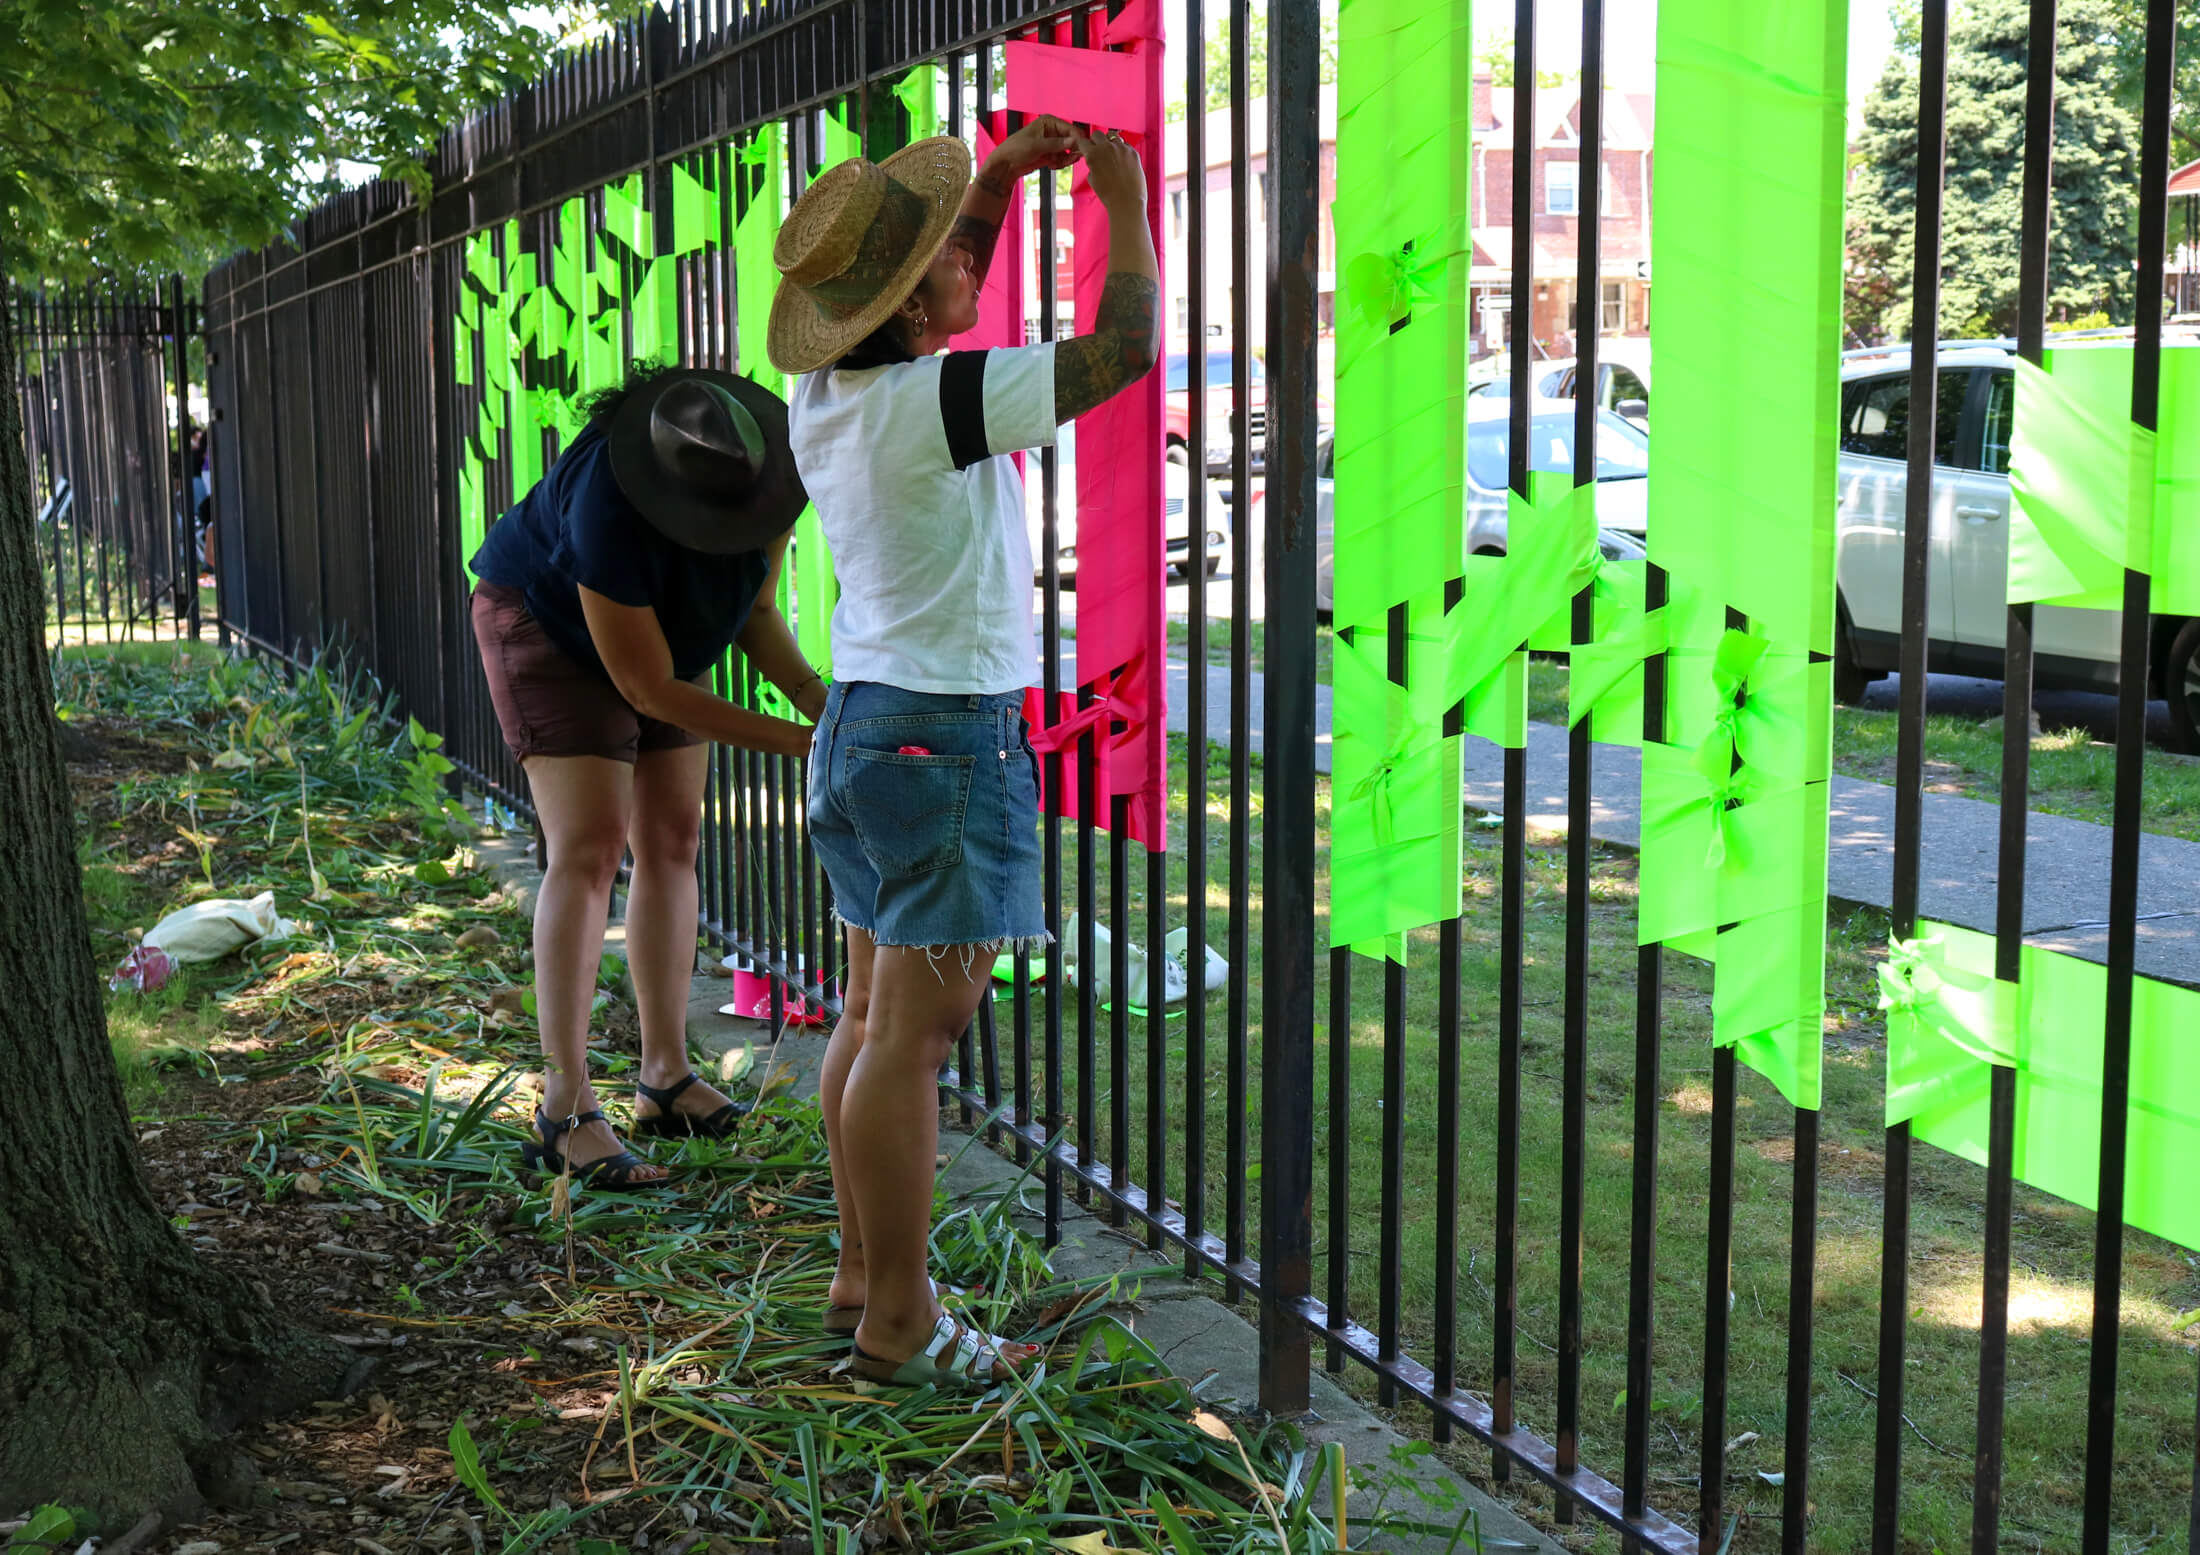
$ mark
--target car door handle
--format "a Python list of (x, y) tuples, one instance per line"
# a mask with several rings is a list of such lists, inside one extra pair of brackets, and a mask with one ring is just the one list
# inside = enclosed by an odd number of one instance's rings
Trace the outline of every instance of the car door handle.
[(1999, 520), (2002, 515), (1998, 508), (1977, 506), (1958, 506), (1955, 511), (1959, 518), (1982, 522)]

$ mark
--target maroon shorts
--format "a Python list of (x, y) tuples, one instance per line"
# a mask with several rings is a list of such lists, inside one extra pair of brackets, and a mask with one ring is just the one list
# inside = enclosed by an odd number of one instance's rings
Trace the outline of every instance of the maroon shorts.
[[(682, 748), (701, 743), (701, 737), (678, 726), (641, 715), (620, 694), (604, 672), (579, 663), (557, 646), (528, 610), (521, 591), (483, 581), (473, 591), (471, 618), (491, 697), (505, 743), (516, 757), (598, 757), (632, 764), (641, 752)], [(693, 682), (708, 689), (707, 671)]]

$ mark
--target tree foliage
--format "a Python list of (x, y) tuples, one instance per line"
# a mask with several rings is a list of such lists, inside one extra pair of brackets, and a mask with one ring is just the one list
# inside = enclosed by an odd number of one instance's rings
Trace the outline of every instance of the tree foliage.
[[(1231, 36), (1227, 19), (1214, 24), (1206, 35), (1204, 69), (1207, 110), (1213, 111), (1228, 107), (1230, 94)], [(1248, 7), (1247, 71), (1246, 88), (1248, 98), (1262, 97), (1267, 90), (1267, 57), (1268, 21), (1265, 0), (1252, 0)], [(1321, 45), (1319, 81), (1331, 85), (1337, 80), (1338, 12), (1333, 0), (1325, 0), (1320, 11)]]
[[(1943, 235), (1941, 334), (1947, 338), (2015, 331), (2029, 0), (1969, 0), (1953, 21), (1950, 37)], [(2116, 0), (2061, 0), (2059, 24), (2049, 308), (2051, 317), (2102, 311), (2121, 324), (2133, 316), (2138, 120), (2117, 98), (2126, 45), (2115, 24)], [(1914, 56), (1898, 49), (1866, 101), (1848, 215), (1847, 321), (1853, 337), (1871, 342), (1909, 333), (1916, 211), (1918, 66)]]
[[(508, 0), (137, 0), (0, 0), (0, 233), (9, 234), (0, 267), (20, 280), (149, 267), (194, 269), (232, 247), (266, 241), (296, 213), (333, 189), (346, 162), (417, 181), (439, 130), (539, 72), (559, 40), (540, 7), (527, 14)], [(600, 8), (592, 2), (559, 15), (584, 21)]]

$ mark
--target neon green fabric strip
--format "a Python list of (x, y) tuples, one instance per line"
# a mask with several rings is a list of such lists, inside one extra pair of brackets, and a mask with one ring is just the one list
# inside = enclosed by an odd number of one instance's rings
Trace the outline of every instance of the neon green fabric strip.
[(912, 69), (893, 89), (908, 116), (911, 142), (940, 134), (939, 93), (940, 74), (937, 65), (927, 64)]
[[(1657, 448), (1649, 495), (1649, 558), (1669, 574), (1662, 629), (1620, 609), (1614, 654), (1624, 667), (1636, 649), (1665, 652), (1664, 743), (1644, 746), (1640, 935), (1715, 959), (1714, 1034), (1801, 1108), (1819, 1105), (1832, 632), (1842, 290), (1847, 0), (1806, 0), (1770, 7), (1743, 0), (1663, 0), (1658, 10), (1659, 219), (1654, 232)], [(1624, 688), (1610, 716), (1621, 739), (1640, 731)], [(1611, 665), (1592, 647), (1585, 696), (1605, 684)]]
[[(2200, 350), (2180, 348), (2163, 351), (2157, 432), (2130, 421), (2135, 356), (2130, 347), (2077, 346), (2048, 351), (2040, 367), (2018, 361), (2012, 435), (2008, 599), (2082, 608), (2121, 609), (2126, 567), (2150, 574), (2153, 610), (2179, 614), (2200, 613)], [(2103, 481), (2105, 471), (2125, 471), (2124, 479)]]
[(1846, 0), (1663, 0), (1658, 9), (1658, 218), (1654, 234), (1657, 437), (1650, 497), (1650, 560), (1757, 621), (1766, 634), (1824, 654), (1832, 649), (1834, 535), (1844, 239)]
[(708, 187), (684, 165), (676, 164), (672, 171), (674, 254), (686, 254), (717, 246), (722, 228), (722, 202), (716, 189)]
[[(2023, 948), (2017, 985), (1993, 979), (1994, 941), (1986, 934), (1925, 922), (1916, 941), (1896, 944), (1880, 971), (1888, 1026), (1887, 1120), (1909, 1122), (1914, 1136), (1982, 1165), (1987, 1160), (1992, 1069), (1998, 1065), (2017, 1071), (2014, 1174), (2029, 1184), (2086, 1208), (2097, 1208), (2107, 973), (2102, 965), (2032, 946)], [(2142, 977), (2134, 981), (2125, 1218), (2130, 1226), (2200, 1249), (2200, 1199), (2191, 1192), (2191, 1165), (2200, 1159), (2200, 1049), (2191, 1038), (2200, 1028), (2200, 993)]]
[[(1430, 6), (1411, 0), (1352, 0), (1339, 14), (1339, 181), (1333, 215), (1343, 304), (1338, 314), (1333, 569), (1335, 625), (1330, 930), (1332, 944), (1403, 960), (1406, 931), (1460, 913), (1462, 740), (1442, 734), (1445, 712), (1466, 699), (1472, 722), (1507, 732), (1525, 696), (1512, 697), (1504, 671), (1533, 621), (1470, 667), (1455, 647), (1467, 622), (1489, 605), (1473, 589), (1496, 582), (1493, 568), (1468, 581), (1467, 603), (1447, 613), (1442, 585), (1463, 575), (1473, 41), (1468, 5)], [(1390, 678), (1392, 611), (1404, 608), (1403, 682)]]
[(639, 176), (631, 176), (620, 183), (608, 185), (603, 190), (604, 213), (601, 236), (621, 244), (636, 257), (649, 258), (654, 252), (652, 216), (645, 208)]

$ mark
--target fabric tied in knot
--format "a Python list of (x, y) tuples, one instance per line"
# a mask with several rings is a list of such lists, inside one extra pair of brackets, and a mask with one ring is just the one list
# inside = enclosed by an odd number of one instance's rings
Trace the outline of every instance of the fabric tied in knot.
[(930, 66), (922, 66), (906, 74), (893, 88), (893, 94), (901, 103), (913, 123), (922, 125), (932, 122), (932, 116), (936, 111), (936, 79)]
[(1134, 724), (1143, 721), (1143, 711), (1131, 707), (1116, 697), (1103, 695), (1059, 723), (1031, 729), (1029, 739), (1035, 751), (1046, 754), (1067, 750), (1088, 732), (1104, 729), (1112, 721), (1125, 721)]
[(1351, 800), (1369, 802), (1376, 840), (1384, 846), (1392, 845), (1396, 835), (1392, 796), (1392, 784), (1404, 759), (1403, 751), (1395, 751), (1386, 756), (1357, 782), (1349, 792)]
[(1951, 963), (1947, 930), (1924, 937), (1890, 943), (1887, 960), (1879, 965), (1880, 1009), (1892, 1016), (1906, 1016), (1978, 1061), (2009, 1066), (2016, 1062), (2014, 1038), (2016, 985)]
[(1353, 259), (1346, 271), (1346, 287), (1355, 307), (1369, 324), (1388, 326), (1406, 317), (1417, 303), (1434, 304), (1440, 300), (1437, 285), (1447, 271), (1450, 255), (1422, 250), (1413, 239), (1388, 253), (1364, 252)]
[(1723, 634), (1713, 660), (1712, 675), (1719, 705), (1711, 729), (1697, 748), (1696, 763), (1698, 770), (1714, 785), (1729, 778), (1739, 761), (1747, 761), (1744, 745), (1745, 716), (1749, 710), (1750, 678), (1770, 646), (1765, 640), (1731, 628)]

